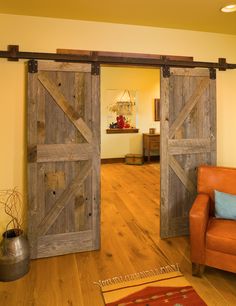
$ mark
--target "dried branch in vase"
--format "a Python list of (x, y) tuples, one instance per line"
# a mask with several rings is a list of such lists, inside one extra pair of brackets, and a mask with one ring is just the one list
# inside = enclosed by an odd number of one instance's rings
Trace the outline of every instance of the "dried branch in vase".
[(0, 190), (0, 204), (2, 204), (4, 208), (5, 213), (10, 217), (10, 221), (7, 223), (6, 227), (6, 231), (10, 228), (14, 229), (14, 230), (18, 231), (22, 229), (22, 196), (20, 192), (18, 191), (16, 187), (15, 188), (6, 190)]

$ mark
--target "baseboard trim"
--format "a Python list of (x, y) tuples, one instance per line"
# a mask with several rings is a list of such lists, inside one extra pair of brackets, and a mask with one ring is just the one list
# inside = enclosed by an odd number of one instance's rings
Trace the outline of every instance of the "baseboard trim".
[[(101, 164), (105, 164), (118, 163), (125, 163), (125, 158), (104, 158), (102, 159), (101, 160)], [(161, 161), (160, 160), (160, 156), (151, 156), (150, 159), (150, 161), (157, 162)], [(148, 159), (147, 156), (145, 156), (144, 159), (145, 163)]]
[(105, 159), (101, 159), (101, 164), (105, 164), (118, 163), (123, 163), (125, 162), (125, 158), (103, 158)]
[[(160, 156), (159, 155), (157, 156), (150, 156), (150, 161), (160, 162)], [(146, 156), (144, 156), (144, 160), (145, 162), (148, 161), (148, 157)]]

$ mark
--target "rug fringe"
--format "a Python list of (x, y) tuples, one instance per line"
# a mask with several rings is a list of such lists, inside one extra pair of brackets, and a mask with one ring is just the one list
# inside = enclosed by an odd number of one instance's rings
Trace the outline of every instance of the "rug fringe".
[(99, 280), (98, 282), (94, 282), (94, 284), (100, 286), (98, 287), (103, 288), (106, 286), (117, 284), (119, 284), (134, 280), (142, 279), (148, 277), (156, 276), (162, 274), (170, 272), (180, 271), (178, 263), (170, 265), (169, 265), (158, 268), (155, 268), (150, 270), (139, 272), (133, 274), (129, 274), (124, 276), (118, 276), (111, 278), (103, 280)]

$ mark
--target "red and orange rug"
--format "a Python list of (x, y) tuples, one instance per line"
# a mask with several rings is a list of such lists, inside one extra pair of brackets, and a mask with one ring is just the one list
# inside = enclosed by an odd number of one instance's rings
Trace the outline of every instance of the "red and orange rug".
[(114, 278), (97, 282), (101, 288), (105, 306), (157, 306), (161, 305), (176, 306), (205, 306), (207, 305), (200, 297), (193, 288), (187, 281), (182, 274), (175, 266), (169, 266), (159, 269), (155, 269), (150, 271), (146, 271), (123, 277), (114, 277)]

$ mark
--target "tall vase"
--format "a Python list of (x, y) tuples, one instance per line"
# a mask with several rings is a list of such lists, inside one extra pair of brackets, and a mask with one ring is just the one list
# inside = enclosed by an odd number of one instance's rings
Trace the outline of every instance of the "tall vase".
[(0, 281), (12, 281), (17, 279), (21, 277), (26, 274), (29, 270), (30, 258), (29, 245), (28, 241), (24, 235), (22, 230), (16, 229), (11, 229), (3, 233), (3, 238), (0, 244)]

